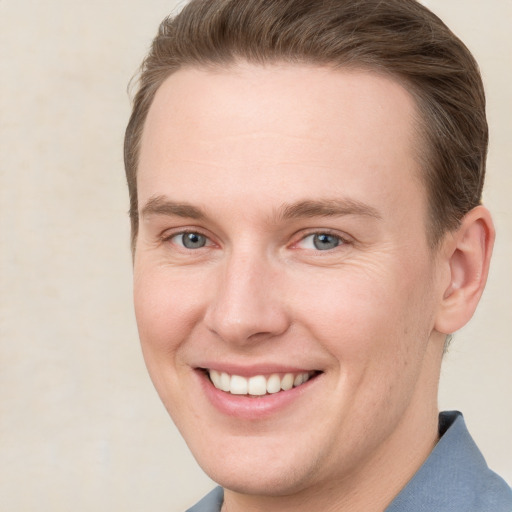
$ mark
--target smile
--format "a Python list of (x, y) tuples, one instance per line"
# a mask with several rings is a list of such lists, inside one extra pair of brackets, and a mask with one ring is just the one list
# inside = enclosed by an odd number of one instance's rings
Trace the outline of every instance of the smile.
[(301, 386), (314, 376), (318, 372), (303, 372), (279, 374), (275, 373), (268, 376), (262, 375), (256, 375), (248, 378), (238, 375), (231, 375), (225, 372), (221, 372), (210, 368), (207, 372), (214, 387), (225, 392), (235, 395), (261, 396), (269, 394), (274, 394), (283, 391), (287, 391), (295, 387)]

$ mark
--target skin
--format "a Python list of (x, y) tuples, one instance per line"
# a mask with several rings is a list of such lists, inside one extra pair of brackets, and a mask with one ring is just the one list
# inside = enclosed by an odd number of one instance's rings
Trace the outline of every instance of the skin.
[[(429, 247), (427, 233), (427, 201), (418, 165), (414, 101), (396, 81), (369, 72), (286, 65), (256, 66), (243, 63), (226, 70), (182, 69), (166, 80), (157, 93), (144, 128), (138, 174), (140, 226), (134, 257), (134, 291), (136, 315), (146, 364), (159, 395), (202, 468), (226, 489), (223, 511), (383, 510), (425, 460), (437, 440), (437, 389), (445, 333), (453, 331), (469, 319), (483, 288), (493, 235), (489, 215), (481, 206), (462, 224), (460, 232), (449, 234), (434, 254)], [(277, 366), (319, 371), (298, 396), (273, 413), (249, 419), (225, 414), (214, 406), (203, 389), (208, 380), (198, 368), (224, 365), (251, 370)], [(205, 245), (194, 250), (183, 246), (183, 231), (204, 235)], [(314, 246), (314, 233), (328, 233), (339, 245), (322, 251)]]

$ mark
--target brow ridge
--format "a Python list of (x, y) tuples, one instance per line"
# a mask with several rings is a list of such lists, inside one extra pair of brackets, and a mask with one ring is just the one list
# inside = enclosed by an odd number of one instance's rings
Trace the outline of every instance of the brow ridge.
[(369, 205), (360, 201), (352, 199), (345, 198), (341, 199), (302, 200), (289, 204), (283, 204), (276, 213), (276, 217), (284, 220), (288, 220), (300, 218), (321, 217), (327, 217), (351, 215), (356, 215), (372, 217), (377, 219), (381, 219), (381, 215), (376, 209)]
[[(302, 200), (292, 203), (284, 203), (275, 211), (274, 218), (277, 222), (282, 221), (304, 218), (321, 217), (328, 217), (352, 215), (366, 216), (378, 219), (382, 218), (377, 210), (369, 205), (358, 200), (343, 198), (345, 199), (322, 199), (316, 200), (310, 199)], [(171, 200), (165, 196), (161, 195), (151, 197), (146, 203), (142, 209), (140, 214), (142, 218), (154, 215), (174, 216), (199, 220), (204, 220), (206, 216), (202, 209), (185, 202), (178, 202)]]
[(206, 217), (203, 211), (197, 207), (185, 202), (176, 202), (171, 200), (165, 196), (162, 195), (158, 196), (154, 196), (149, 199), (141, 210), (139, 215), (143, 218), (153, 215), (175, 216), (200, 220)]

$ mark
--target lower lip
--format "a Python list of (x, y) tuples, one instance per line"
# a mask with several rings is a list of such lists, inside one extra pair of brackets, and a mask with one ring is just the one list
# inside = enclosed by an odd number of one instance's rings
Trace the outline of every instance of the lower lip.
[(304, 393), (314, 386), (320, 375), (314, 377), (303, 384), (287, 391), (281, 391), (277, 393), (253, 397), (245, 395), (235, 395), (225, 392), (214, 387), (209, 378), (202, 370), (197, 370), (200, 377), (202, 387), (209, 400), (216, 409), (226, 415), (242, 419), (253, 420), (263, 419), (275, 414), (288, 407), (301, 398)]

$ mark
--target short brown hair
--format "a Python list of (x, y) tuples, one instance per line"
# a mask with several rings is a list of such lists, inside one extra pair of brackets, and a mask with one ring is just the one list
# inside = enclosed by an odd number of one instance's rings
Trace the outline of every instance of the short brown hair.
[(484, 178), (488, 138), (484, 90), (477, 63), (467, 48), (438, 17), (414, 0), (191, 0), (177, 16), (166, 18), (161, 24), (148, 55), (141, 66), (139, 84), (125, 136), (125, 167), (130, 196), (130, 211), (133, 248), (138, 230), (137, 169), (141, 137), (146, 117), (157, 90), (169, 75), (184, 67), (228, 66), (240, 61), (258, 64), (280, 62), (315, 64), (322, 66), (369, 69), (389, 75), (400, 82), (414, 96), (418, 107), (422, 150), (419, 154), (429, 201), (429, 238), (434, 247), (445, 232), (457, 228), (463, 216), (480, 202)]

